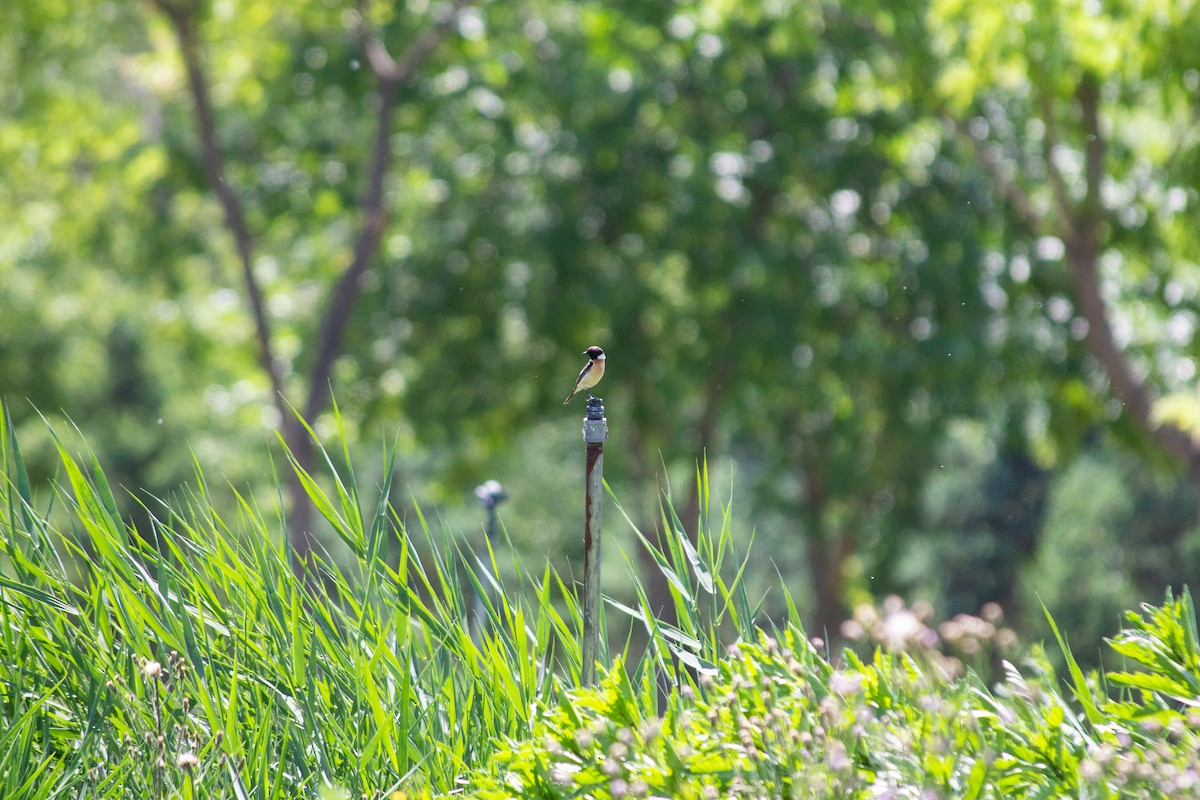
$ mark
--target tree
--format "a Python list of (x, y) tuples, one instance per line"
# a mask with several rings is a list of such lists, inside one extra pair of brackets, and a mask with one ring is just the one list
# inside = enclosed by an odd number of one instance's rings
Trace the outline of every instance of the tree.
[[(1196, 305), (1194, 228), (1198, 155), (1196, 86), (1200, 82), (1185, 45), (1200, 33), (1200, 12), (1193, 4), (1151, 3), (1133, 7), (1110, 3), (1097, 12), (1069, 2), (1021, 6), (1015, 17), (1002, 8), (942, 1), (931, 6), (929, 38), (942, 63), (936, 86), (945, 118), (975, 152), (1013, 231), (1026, 242), (1026, 254), (1013, 269), (1066, 270), (1067, 289), (1046, 299), (1050, 316), (1084, 340), (1107, 385), (1095, 388), (1116, 400), (1123, 425), (1137, 428), (1182, 467), (1200, 497), (1200, 443), (1195, 434), (1196, 404), (1189, 385), (1194, 382)], [(1159, 401), (1163, 394), (1176, 395), (1165, 405)]]
[[(156, 0), (156, 7), (170, 23), (186, 75), (186, 85), (194, 108), (197, 145), (206, 181), (222, 209), (226, 227), (232, 237), (257, 340), (258, 362), (269, 382), (271, 398), (279, 419), (280, 435), (300, 470), (312, 474), (315, 466), (315, 445), (304, 425), (322, 413), (329, 403), (335, 360), (341, 355), (344, 335), (362, 287), (363, 276), (375, 259), (392, 211), (385, 187), (390, 165), (395, 109), (400, 89), (412, 79), (453, 26), (465, 0), (456, 0), (443, 11), (441, 20), (417, 20), (422, 27), (398, 59), (391, 56), (365, 2), (351, 12), (365, 61), (374, 80), (374, 130), (365, 167), (358, 226), (350, 257), (330, 285), (317, 329), (310, 343), (311, 356), (301, 402), (292, 409), (274, 327), (256, 269), (255, 238), (219, 138), (218, 122), (203, 53), (204, 5), (193, 0)], [(298, 473), (290, 470), (288, 482), (292, 506), (289, 518), (289, 531), (298, 571), (311, 566), (313, 511)], [(261, 4), (243, 11), (250, 16), (287, 13)], [(408, 20), (391, 20), (396, 27), (414, 24)]]
[[(895, 76), (896, 58), (855, 17), (801, 5), (781, 14), (750, 6), (714, 16), (689, 7), (620, 9), (581, 6), (563, 29), (551, 29), (552, 56), (544, 59), (540, 101), (571, 133), (549, 140), (549, 153), (541, 161), (546, 206), (535, 276), (558, 283), (558, 303), (526, 307), (531, 328), (571, 339), (581, 327), (607, 330), (615, 364), (631, 364), (618, 385), (605, 387), (623, 413), (620, 425), (629, 472), (644, 486), (663, 455), (689, 466), (704, 453), (736, 452), (760, 478), (759, 505), (786, 509), (795, 521), (792, 536), (807, 547), (819, 627), (833, 629), (841, 619), (849, 560), (870, 544), (881, 577), (918, 507), (918, 487), (932, 465), (933, 442), (947, 419), (975, 410), (996, 387), (989, 376), (986, 328), (995, 314), (978, 292), (982, 259), (975, 240), (987, 210), (980, 184), (956, 180), (961, 150), (899, 101), (922, 76)], [(652, 502), (637, 505), (648, 530), (656, 526)], [(694, 524), (699, 499), (692, 495), (684, 524)], [(911, 155), (927, 150), (930, 156), (915, 167)], [(670, 613), (663, 591), (655, 604)]]

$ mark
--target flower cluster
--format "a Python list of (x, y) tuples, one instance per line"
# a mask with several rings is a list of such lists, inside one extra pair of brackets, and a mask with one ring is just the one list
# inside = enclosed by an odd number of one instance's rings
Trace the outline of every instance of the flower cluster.
[(106, 684), (112, 703), (112, 717), (122, 719), (127, 730), (120, 739), (125, 750), (124, 758), (96, 764), (89, 770), (89, 777), (96, 789), (118, 783), (134, 794), (156, 797), (172, 794), (183, 784), (194, 784), (204, 767), (201, 754), (221, 752), (222, 732), (208, 736), (200, 719), (193, 713), (191, 700), (185, 692), (186, 678), (190, 670), (185, 658), (176, 651), (170, 651), (164, 660), (140, 656), (135, 659), (136, 670), (129, 680), (117, 673)]
[(933, 667), (937, 673), (950, 680), (959, 678), (968, 667), (985, 676), (993, 675), (1003, 658), (1011, 658), (1019, 649), (1020, 644), (1013, 630), (1003, 625), (1003, 611), (997, 603), (986, 603), (979, 615), (959, 614), (939, 624), (933, 623), (934, 609), (927, 601), (917, 601), (908, 607), (899, 596), (890, 595), (880, 605), (860, 604), (841, 628), (842, 637), (858, 647), (881, 647), (894, 652), (905, 652), (921, 663)]

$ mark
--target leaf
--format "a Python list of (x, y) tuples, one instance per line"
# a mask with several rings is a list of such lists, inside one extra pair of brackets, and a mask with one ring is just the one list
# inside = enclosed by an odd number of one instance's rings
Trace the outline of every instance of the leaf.
[(1103, 724), (1103, 715), (1099, 709), (1083, 674), (1072, 654), (1070, 648), (1045, 604), (1041, 604), (1044, 614), (1050, 625), (1065, 659), (1071, 677), (1075, 695), (1083, 707), (1088, 720), (1094, 728)]

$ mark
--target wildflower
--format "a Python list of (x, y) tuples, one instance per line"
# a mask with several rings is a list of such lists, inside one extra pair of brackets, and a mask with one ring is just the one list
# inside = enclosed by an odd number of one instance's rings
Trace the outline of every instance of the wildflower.
[(938, 629), (939, 633), (944, 640), (950, 643), (956, 643), (964, 634), (961, 624), (954, 619), (941, 623)]
[(864, 678), (861, 674), (855, 673), (851, 673), (839, 670), (833, 673), (829, 680), (829, 689), (836, 694), (845, 695), (850, 695), (857, 694), (863, 686)]
[(199, 766), (199, 759), (192, 751), (186, 751), (178, 755), (176, 759), (176, 766), (185, 770), (192, 770)]
[(912, 610), (915, 615), (923, 622), (927, 621), (932, 618), (934, 611), (933, 605), (927, 600), (921, 599), (913, 603)]
[(1003, 620), (1004, 615), (1003, 610), (1000, 605), (994, 602), (988, 602), (981, 608), (981, 616), (990, 623), (996, 624)]
[(865, 629), (872, 628), (878, 621), (878, 613), (875, 607), (869, 603), (862, 603), (855, 607), (853, 614), (853, 619)]
[(916, 641), (924, 626), (912, 611), (902, 609), (888, 615), (884, 621), (881, 638), (886, 646), (893, 650), (902, 650), (912, 641)]
[(859, 641), (865, 636), (865, 629), (861, 623), (854, 619), (850, 619), (843, 622), (840, 629), (843, 637), (852, 641)]
[(556, 763), (550, 770), (550, 780), (554, 783), (563, 786), (567, 786), (572, 785), (574, 781), (573, 777), (578, 768), (574, 765), (563, 763)]
[(828, 747), (827, 754), (829, 766), (834, 770), (839, 772), (851, 769), (852, 763), (848, 755), (844, 744), (838, 740), (833, 740)]
[(160, 662), (152, 660), (145, 662), (142, 668), (143, 676), (147, 679), (151, 680), (159, 678), (162, 672), (162, 666)]

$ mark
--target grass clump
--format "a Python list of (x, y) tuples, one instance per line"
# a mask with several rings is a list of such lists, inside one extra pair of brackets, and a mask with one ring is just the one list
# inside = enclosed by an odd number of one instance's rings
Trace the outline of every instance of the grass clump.
[[(529, 592), (500, 589), (489, 600), (490, 633), (473, 639), (466, 622), (477, 579), (452, 542), (424, 525), (408, 531), (386, 502), (388, 484), (379, 487), (380, 500), (368, 503), (352, 479), (305, 480), (309, 495), (347, 544), (350, 568), (320, 556), (310, 577), (294, 575), (282, 533), (285, 516), (237, 495), (232, 515), (215, 507), (203, 481), (188, 501), (148, 509), (151, 528), (138, 531), (122, 519), (103, 471), (91, 456), (79, 461), (59, 442), (64, 482), (39, 510), (10, 427), (0, 430), (0, 509), (0, 796), (36, 799), (58, 797), (310, 797), (327, 786), (339, 787), (358, 797), (383, 797), (403, 787), (450, 789), (457, 775), (490, 755), (497, 740), (526, 733), (530, 715), (558, 678), (543, 662), (555, 636), (575, 633), (551, 601), (557, 585), (550, 574), (529, 578)], [(566, 674), (579, 671), (568, 650), (559, 649)]]

